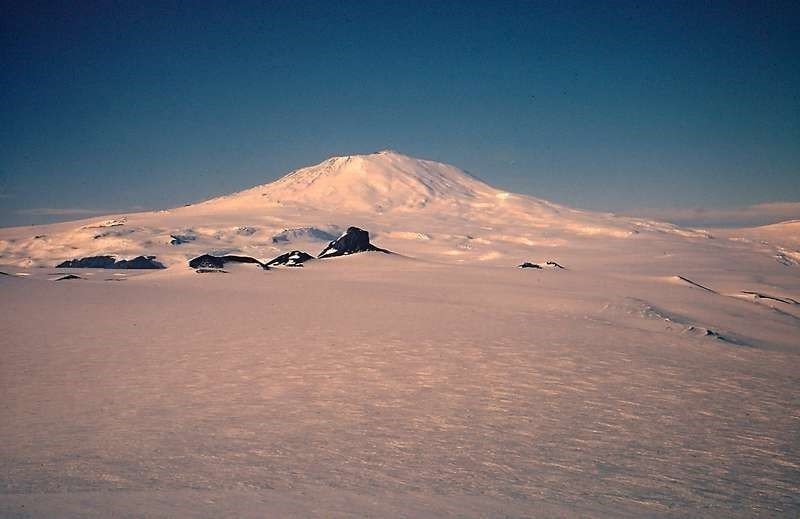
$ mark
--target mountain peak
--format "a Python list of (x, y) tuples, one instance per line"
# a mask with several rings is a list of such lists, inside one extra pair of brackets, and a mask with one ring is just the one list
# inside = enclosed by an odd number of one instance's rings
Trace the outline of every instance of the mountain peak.
[(410, 157), (393, 150), (386, 149), (374, 153), (361, 155), (333, 156), (318, 164), (293, 171), (273, 182), (225, 198), (256, 198), (261, 201), (285, 205), (310, 206), (321, 209), (334, 208), (379, 213), (392, 210), (419, 209), (438, 204), (451, 206), (467, 201), (472, 201), (481, 196), (494, 196), (499, 192), (454, 166), (433, 161)]

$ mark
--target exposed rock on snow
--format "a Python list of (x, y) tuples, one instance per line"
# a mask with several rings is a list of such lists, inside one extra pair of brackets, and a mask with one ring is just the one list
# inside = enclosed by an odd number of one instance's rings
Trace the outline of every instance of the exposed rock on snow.
[(777, 252), (774, 256), (777, 261), (783, 265), (788, 266), (795, 266), (799, 264), (800, 260), (800, 252), (796, 251), (789, 251), (780, 247)]
[(96, 240), (106, 238), (116, 238), (124, 236), (129, 235), (135, 232), (135, 229), (129, 229), (118, 229), (106, 231), (97, 234), (92, 237)]
[(355, 227), (349, 227), (345, 233), (335, 240), (331, 241), (328, 245), (318, 256), (318, 258), (328, 258), (362, 252), (374, 251), (390, 254), (390, 251), (375, 246), (370, 243), (368, 231)]
[(528, 268), (541, 269), (545, 268), (558, 269), (564, 269), (566, 268), (556, 262), (552, 261), (546, 261), (543, 266), (539, 263), (525, 262), (517, 266), (520, 268)]
[(678, 283), (683, 284), (697, 288), (707, 291), (711, 293), (717, 294), (716, 291), (703, 285), (693, 281), (683, 276), (674, 276), (674, 281)]
[(126, 269), (163, 269), (166, 267), (161, 263), (155, 260), (155, 256), (139, 256), (131, 260), (118, 260), (113, 268)]
[(255, 264), (266, 270), (269, 268), (258, 260), (254, 258), (247, 256), (228, 255), (222, 256), (215, 256), (207, 254), (204, 254), (189, 261), (189, 267), (197, 269), (220, 269), (224, 267), (226, 263), (234, 263)]
[(83, 258), (65, 261), (57, 265), (56, 268), (90, 268), (113, 269), (165, 269), (163, 264), (155, 260), (155, 256), (138, 256), (130, 260), (117, 260), (112, 256), (92, 256)]
[(238, 227), (235, 231), (237, 235), (242, 236), (251, 236), (258, 232), (258, 229), (254, 227), (244, 226), (240, 226), (242, 227)]
[(229, 272), (221, 269), (209, 268), (199, 268), (194, 272), (203, 274), (204, 273), (227, 273)]
[[(636, 298), (628, 297), (623, 300), (622, 308), (626, 313), (657, 322), (661, 322), (666, 330), (696, 337), (716, 339), (733, 345), (744, 346), (751, 346), (751, 342), (745, 338), (729, 332), (722, 332), (715, 328), (699, 323), (695, 320), (685, 315), (656, 306), (649, 302)], [(607, 305), (606, 310), (613, 308), (613, 305)]]
[(314, 257), (306, 252), (294, 250), (281, 255), (266, 263), (267, 267), (277, 266), (302, 267), (302, 263), (314, 259)]
[(105, 269), (114, 268), (115, 262), (115, 258), (111, 256), (93, 256), (84, 258), (72, 260), (68, 260), (56, 265), (56, 268), (101, 268)]
[(173, 245), (179, 245), (191, 242), (196, 240), (196, 236), (194, 234), (190, 234), (171, 234), (170, 237), (171, 237), (170, 244)]
[(68, 274), (63, 276), (56, 279), (54, 280), (57, 281), (68, 280), (81, 279), (85, 279), (81, 277), (73, 274)]
[(797, 300), (787, 297), (783, 297), (773, 296), (768, 294), (751, 291), (741, 291), (741, 293), (751, 297), (755, 300), (763, 299), (772, 300), (786, 304), (792, 305), (796, 305), (800, 304)]

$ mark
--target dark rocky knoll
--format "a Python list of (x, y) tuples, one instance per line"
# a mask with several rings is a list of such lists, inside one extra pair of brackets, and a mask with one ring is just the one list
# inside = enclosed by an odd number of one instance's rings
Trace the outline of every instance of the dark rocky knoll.
[(314, 257), (306, 252), (294, 250), (281, 255), (266, 263), (268, 267), (278, 266), (297, 267), (301, 267), (304, 262), (315, 259)]
[(327, 258), (341, 256), (356, 253), (373, 251), (391, 254), (390, 251), (372, 245), (369, 240), (369, 232), (356, 227), (349, 227), (345, 233), (335, 240), (331, 241), (328, 245), (318, 256), (318, 258)]
[(226, 263), (234, 263), (255, 264), (268, 271), (268, 267), (257, 259), (247, 256), (228, 255), (222, 256), (213, 256), (208, 254), (204, 254), (189, 261), (189, 267), (197, 269), (222, 269)]
[(163, 264), (155, 260), (156, 256), (139, 256), (129, 260), (117, 260), (112, 256), (94, 256), (65, 261), (57, 265), (56, 268), (89, 268), (112, 269), (162, 269), (166, 268)]

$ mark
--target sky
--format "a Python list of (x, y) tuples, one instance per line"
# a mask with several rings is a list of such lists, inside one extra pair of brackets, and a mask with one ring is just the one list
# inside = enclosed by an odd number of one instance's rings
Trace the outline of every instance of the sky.
[(390, 2), (290, 1), (256, 2), (7, 2), (0, 20), (0, 227), (80, 218), (92, 214), (172, 207), (271, 181), (290, 170), (332, 157), (392, 148), (405, 154), (455, 164), (495, 186), (582, 208), (659, 217), (689, 225), (708, 223), (744, 225), (800, 217), (800, 10), (799, 2), (597, 2)]

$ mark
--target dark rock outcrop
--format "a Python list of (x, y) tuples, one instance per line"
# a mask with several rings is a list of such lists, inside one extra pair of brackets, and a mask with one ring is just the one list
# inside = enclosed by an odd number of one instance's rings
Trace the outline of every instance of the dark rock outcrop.
[(120, 229), (118, 230), (111, 230), (99, 233), (93, 236), (94, 240), (101, 239), (111, 237), (119, 237), (131, 234), (135, 232), (135, 229)]
[(118, 260), (113, 268), (122, 269), (163, 269), (167, 267), (155, 260), (155, 256), (139, 256), (129, 260)]
[(189, 261), (189, 267), (196, 269), (220, 269), (224, 267), (226, 263), (235, 263), (256, 264), (266, 270), (269, 268), (254, 257), (230, 255), (220, 256), (213, 256), (208, 254), (204, 254)]
[(112, 256), (93, 256), (72, 260), (68, 260), (56, 265), (56, 268), (89, 268), (112, 269), (162, 269), (166, 268), (163, 264), (155, 260), (155, 256), (139, 256), (130, 260), (117, 260)]
[(171, 234), (170, 237), (171, 237), (170, 244), (173, 245), (179, 245), (193, 241), (196, 239), (196, 236), (189, 234)]
[(227, 273), (229, 272), (221, 269), (209, 268), (199, 268), (194, 272), (203, 274), (204, 273)]
[(93, 256), (77, 259), (65, 261), (55, 266), (58, 268), (98, 268), (107, 269), (114, 268), (115, 258), (111, 256)]
[(81, 277), (73, 274), (68, 274), (54, 280), (57, 281), (68, 280), (79, 279), (85, 279)]
[(566, 268), (556, 262), (552, 261), (546, 261), (543, 266), (542, 264), (527, 262), (521, 264), (517, 266), (520, 268), (525, 268), (542, 269), (546, 268), (555, 269), (564, 269)]
[(373, 251), (391, 254), (390, 251), (376, 247), (369, 242), (369, 232), (356, 227), (349, 227), (345, 233), (335, 240), (331, 241), (328, 245), (318, 256), (318, 258), (327, 258), (352, 254), (355, 253)]
[(302, 263), (314, 259), (314, 257), (306, 252), (294, 250), (281, 255), (266, 263), (268, 267), (278, 266), (297, 267), (302, 267)]

